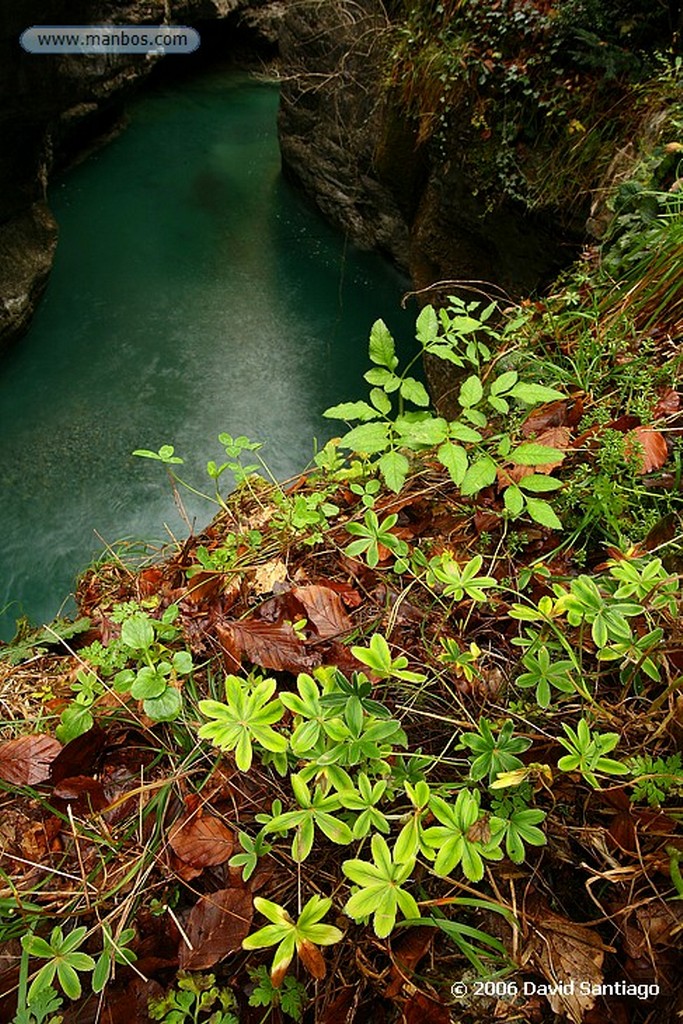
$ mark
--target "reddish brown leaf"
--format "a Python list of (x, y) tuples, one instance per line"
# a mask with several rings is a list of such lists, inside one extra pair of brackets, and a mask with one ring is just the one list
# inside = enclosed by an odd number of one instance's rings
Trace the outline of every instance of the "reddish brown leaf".
[(50, 776), (53, 783), (58, 783), (64, 779), (76, 776), (94, 774), (105, 747), (105, 732), (96, 724), (90, 730), (66, 744), (51, 764)]
[(652, 413), (653, 419), (663, 418), (676, 412), (680, 407), (680, 396), (677, 391), (668, 388), (660, 397), (655, 406)]
[(632, 430), (626, 435), (624, 453), (635, 460), (638, 466), (638, 472), (643, 475), (659, 468), (668, 460), (668, 450), (665, 438), (660, 432), (645, 426), (640, 426)]
[(339, 594), (343, 603), (347, 608), (352, 609), (358, 607), (362, 602), (362, 596), (351, 584), (347, 583), (324, 580), (323, 585)]
[(319, 1024), (351, 1024), (355, 1019), (355, 1009), (360, 996), (360, 987), (348, 985), (342, 988), (333, 1000), (327, 1007), (320, 1019)]
[(202, 868), (224, 863), (232, 854), (234, 846), (233, 832), (214, 815), (202, 815), (197, 812), (187, 815), (172, 826), (168, 834), (168, 842), (176, 856), (194, 868)]
[(410, 976), (419, 962), (429, 949), (434, 939), (434, 929), (426, 926), (418, 926), (402, 932), (397, 940), (392, 943), (392, 952), (394, 961), (388, 983), (384, 993), (386, 998), (394, 998), (399, 994), (404, 983)]
[(574, 400), (564, 399), (545, 404), (532, 411), (521, 426), (522, 434), (527, 437), (545, 430), (556, 427), (575, 427), (583, 414), (583, 399), (580, 397)]
[(420, 991), (416, 991), (405, 1003), (402, 1024), (450, 1024), (451, 1018), (448, 1007), (443, 1003), (432, 998)]
[(87, 814), (99, 811), (107, 806), (107, 801), (100, 781), (89, 776), (73, 776), (63, 780), (54, 787), (52, 796), (73, 805), (73, 811), (78, 814)]
[(224, 622), (216, 627), (216, 633), (220, 642), (232, 660), (238, 667), (244, 654), (251, 662), (264, 668), (294, 672), (307, 671), (321, 664), (321, 657), (319, 653), (308, 652), (304, 644), (298, 637), (290, 624), (264, 622), (252, 619), (248, 620)]
[(313, 977), (319, 980), (323, 979), (326, 974), (326, 966), (324, 958), (319, 948), (307, 940), (302, 940), (297, 947), (297, 951), (302, 964)]
[(51, 764), (62, 749), (61, 744), (55, 739), (44, 734), (23, 736), (0, 745), (0, 779), (17, 786), (34, 786), (49, 778)]
[(566, 1015), (574, 1024), (580, 1024), (586, 1011), (595, 1004), (595, 996), (583, 993), (576, 985), (572, 986), (571, 981), (579, 978), (590, 986), (601, 984), (603, 980), (602, 967), (604, 956), (604, 945), (595, 931), (552, 912), (544, 902), (539, 900), (537, 913), (528, 908), (527, 919), (533, 927), (532, 937), (523, 956), (533, 962), (550, 986), (548, 998), (553, 1012)]
[(310, 585), (293, 588), (291, 593), (303, 607), (307, 618), (321, 639), (335, 637), (351, 629), (353, 624), (344, 610), (340, 596), (326, 586)]
[(251, 890), (244, 888), (228, 888), (202, 896), (192, 909), (187, 922), (186, 933), (193, 948), (191, 949), (183, 942), (180, 947), (180, 967), (186, 970), (203, 970), (209, 968), (231, 953), (240, 949), (243, 940), (250, 931), (253, 914)]

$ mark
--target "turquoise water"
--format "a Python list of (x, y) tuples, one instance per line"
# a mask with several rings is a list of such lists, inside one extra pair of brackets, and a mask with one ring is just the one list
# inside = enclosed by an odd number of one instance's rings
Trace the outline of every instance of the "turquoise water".
[[(353, 250), (281, 178), (276, 134), (277, 88), (225, 71), (214, 71), (194, 80), (152, 92), (132, 105), (127, 130), (52, 187), (51, 202), (61, 230), (58, 254), (48, 289), (29, 333), (0, 364), (0, 637), (11, 637), (15, 617), (23, 613), (35, 621), (49, 621), (59, 610), (78, 573), (103, 546), (124, 539), (169, 540), (164, 524), (178, 537), (186, 536), (160, 466), (131, 456), (132, 449), (172, 443), (187, 462), (187, 476), (200, 485), (206, 460), (224, 454), (216, 439), (222, 430), (265, 442), (262, 454), (276, 478), (287, 479), (311, 460), (314, 436), (323, 441), (340, 428), (320, 415), (331, 403), (362, 396), (369, 328), (378, 315), (407, 337), (412, 317), (398, 309), (407, 282), (378, 256)], [(193, 498), (186, 506), (200, 528), (212, 517), (211, 506)]]

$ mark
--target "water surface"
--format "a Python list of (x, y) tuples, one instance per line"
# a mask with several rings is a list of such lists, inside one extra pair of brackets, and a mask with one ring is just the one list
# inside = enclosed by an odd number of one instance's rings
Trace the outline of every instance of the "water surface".
[[(130, 455), (134, 448), (172, 443), (187, 460), (192, 481), (202, 484), (205, 461), (223, 454), (215, 438), (222, 430), (266, 442), (262, 453), (274, 475), (282, 480), (301, 470), (311, 459), (314, 436), (322, 441), (340, 428), (320, 417), (327, 405), (362, 395), (369, 327), (379, 315), (407, 336), (411, 317), (398, 309), (406, 281), (377, 256), (356, 251), (318, 217), (281, 178), (275, 125), (278, 89), (227, 71), (216, 71), (150, 93), (132, 105), (127, 131), (52, 186), (50, 199), (61, 230), (53, 276), (29, 334), (4, 358), (0, 371), (0, 638), (12, 636), (14, 620), (22, 612), (35, 621), (50, 621), (73, 585), (76, 575), (103, 546), (123, 539), (168, 540), (164, 522), (177, 537), (186, 535), (160, 468)], [(191, 498), (186, 505), (200, 527), (212, 517), (211, 507)]]

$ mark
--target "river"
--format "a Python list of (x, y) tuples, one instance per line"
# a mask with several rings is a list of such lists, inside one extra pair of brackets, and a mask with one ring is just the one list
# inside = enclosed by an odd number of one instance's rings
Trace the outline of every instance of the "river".
[[(293, 476), (311, 460), (314, 438), (324, 441), (342, 426), (320, 418), (327, 405), (363, 396), (369, 328), (379, 315), (407, 339), (413, 317), (398, 307), (407, 281), (377, 255), (357, 251), (319, 217), (282, 178), (276, 134), (277, 87), (229, 70), (216, 68), (179, 84), (158, 86), (130, 104), (128, 127), (117, 138), (54, 183), (49, 197), (61, 230), (53, 275), (29, 333), (0, 362), (0, 638), (9, 638), (21, 613), (36, 622), (50, 621), (61, 608), (78, 574), (103, 547), (129, 539), (158, 542), (186, 535), (161, 468), (130, 453), (170, 442), (187, 461), (187, 476), (201, 485), (207, 459), (221, 459), (217, 435), (224, 431), (265, 442), (262, 455), (278, 480)], [(194, 498), (186, 503), (199, 528), (211, 518), (212, 507)]]

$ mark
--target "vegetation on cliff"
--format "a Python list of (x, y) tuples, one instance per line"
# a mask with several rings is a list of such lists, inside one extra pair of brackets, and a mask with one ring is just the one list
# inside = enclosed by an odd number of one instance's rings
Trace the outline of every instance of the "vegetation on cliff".
[[(582, 1023), (666, 1020), (682, 991), (675, 953), (681, 929), (682, 665), (681, 537), (683, 117), (679, 104), (630, 176), (605, 197), (605, 240), (585, 253), (548, 296), (511, 304), (493, 301), (481, 282), (447, 290), (441, 303), (418, 312), (415, 349), (454, 368), (453, 415), (432, 408), (419, 376), (399, 363), (389, 330), (378, 320), (370, 334), (367, 398), (327, 411), (345, 426), (295, 482), (273, 482), (249, 438), (220, 435), (221, 459), (206, 466), (217, 514), (207, 529), (142, 562), (120, 551), (87, 570), (78, 586), (79, 618), (22, 633), (0, 649), (0, 696), (7, 739), (1, 746), (0, 1013), (19, 1024), (65, 1021), (263, 1022), (558, 1020)], [(169, 445), (137, 453), (161, 465), (182, 504), (182, 457)]]

